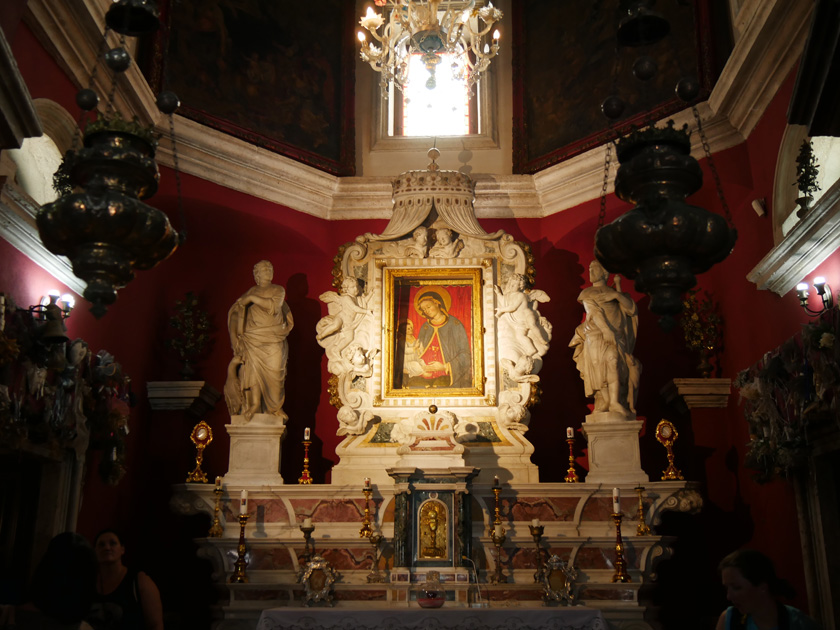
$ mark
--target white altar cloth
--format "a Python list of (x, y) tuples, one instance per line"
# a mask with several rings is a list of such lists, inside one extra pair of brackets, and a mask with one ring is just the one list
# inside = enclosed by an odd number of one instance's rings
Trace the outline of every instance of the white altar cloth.
[(608, 626), (600, 610), (583, 607), (538, 607), (470, 608), (444, 608), (436, 609), (408, 608), (368, 609), (283, 607), (263, 610), (257, 628), (259, 630), (570, 630), (608, 630)]

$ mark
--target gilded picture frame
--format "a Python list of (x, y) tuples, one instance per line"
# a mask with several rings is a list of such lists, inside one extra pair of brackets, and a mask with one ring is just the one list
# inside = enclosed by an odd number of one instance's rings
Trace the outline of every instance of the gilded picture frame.
[(383, 390), (385, 398), (484, 396), (484, 365), (482, 295), (482, 270), (478, 268), (457, 268), (384, 268), (383, 280), (385, 296), (383, 314)]

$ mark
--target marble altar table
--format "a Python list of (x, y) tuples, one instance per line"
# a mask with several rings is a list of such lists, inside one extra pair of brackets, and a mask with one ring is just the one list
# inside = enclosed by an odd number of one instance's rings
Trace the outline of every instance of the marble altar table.
[(465, 630), (607, 630), (608, 626), (601, 610), (579, 606), (568, 607), (443, 608), (437, 609), (425, 609), (417, 607), (379, 609), (282, 607), (263, 610), (257, 626), (258, 630)]

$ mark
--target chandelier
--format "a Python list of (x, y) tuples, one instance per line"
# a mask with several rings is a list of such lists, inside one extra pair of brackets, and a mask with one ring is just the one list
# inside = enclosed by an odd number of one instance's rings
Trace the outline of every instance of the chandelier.
[[(53, 180), (60, 195), (57, 200), (42, 207), (35, 218), (43, 245), (54, 254), (66, 256), (70, 261), (75, 275), (86, 282), (84, 296), (92, 305), (91, 312), (97, 317), (104, 315), (108, 306), (116, 300), (117, 291), (133, 279), (135, 271), (149, 269), (170, 255), (183, 238), (171, 227), (167, 215), (143, 202), (157, 191), (159, 176), (155, 155), (157, 136), (152, 127), (143, 124), (136, 118), (126, 120), (114, 106), (117, 77), (131, 65), (131, 59), (125, 47), (125, 39), (154, 31), (159, 25), (157, 11), (151, 0), (115, 0), (108, 9), (102, 41), (103, 50), (110, 30), (120, 34), (120, 45), (99, 56), (114, 73), (113, 84), (104, 107), (98, 111), (96, 120), (88, 123), (81, 132), (82, 147), (70, 148)], [(76, 102), (86, 113), (97, 109), (100, 97), (92, 90), (95, 66), (89, 80), (91, 86), (78, 92)], [(170, 117), (170, 131), (173, 127), (171, 116), (179, 104), (177, 96), (170, 92), (161, 92), (156, 101), (160, 111)]]
[(497, 28), (492, 35), (492, 40), (485, 39), (495, 23), (503, 17), (502, 12), (490, 3), (476, 8), (476, 0), (463, 1), (445, 0), (375, 0), (375, 5), (384, 7), (385, 16), (377, 13), (369, 6), (366, 15), (360, 19), (360, 25), (372, 35), (373, 42), (369, 41), (365, 32), (361, 29), (357, 34), (361, 44), (361, 58), (381, 75), (380, 85), (386, 89), (391, 81), (401, 90), (409, 83), (409, 55), (420, 55), (429, 74), (425, 87), (432, 89), (436, 86), (435, 71), (445, 55), (451, 55), (451, 68), (454, 78), (466, 81), (470, 93), (482, 74), (489, 66), (491, 59), (498, 54), (500, 33)]

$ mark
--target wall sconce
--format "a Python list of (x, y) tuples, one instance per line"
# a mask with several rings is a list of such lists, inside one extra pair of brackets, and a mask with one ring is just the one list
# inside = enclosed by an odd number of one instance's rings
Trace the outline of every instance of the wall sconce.
[(813, 286), (822, 300), (822, 308), (819, 310), (814, 310), (808, 307), (809, 289), (809, 285), (804, 282), (797, 284), (796, 289), (802, 308), (810, 315), (816, 316), (821, 314), (834, 306), (834, 299), (831, 290), (824, 277), (820, 276), (813, 279)]
[(47, 344), (62, 344), (70, 341), (63, 321), (69, 314), (71, 308), (65, 298), (73, 299), (71, 295), (60, 296), (58, 291), (51, 291), (42, 298), (39, 304), (31, 306), (29, 310), (35, 320), (41, 321), (38, 331), (38, 336), (41, 342)]
[[(65, 319), (69, 316), (75, 306), (75, 299), (72, 294), (67, 293), (62, 295), (56, 290), (50, 290), (47, 294), (40, 299), (40, 304), (44, 309), (52, 303), (52, 298), (55, 298), (55, 303), (60, 309), (62, 314), (62, 318)], [(44, 313), (39, 309), (40, 312)]]

